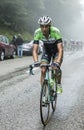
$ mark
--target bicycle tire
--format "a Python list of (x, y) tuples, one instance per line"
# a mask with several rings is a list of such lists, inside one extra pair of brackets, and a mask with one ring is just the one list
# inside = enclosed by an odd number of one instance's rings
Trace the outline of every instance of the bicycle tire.
[(53, 94), (55, 95), (53, 95), (54, 99), (51, 103), (53, 112), (56, 110), (57, 96), (57, 83), (55, 81), (54, 85), (55, 85), (54, 89), (56, 86), (56, 89), (55, 89)]
[[(49, 91), (48, 86), (48, 81), (44, 80), (44, 82), (41, 89), (40, 98), (40, 114), (42, 123), (45, 127), (47, 124), (49, 119), (50, 107), (50, 102), (47, 101), (47, 102), (44, 107), (43, 104), (43, 99), (42, 101), (43, 97), (43, 96), (47, 96), (45, 97), (48, 98)], [(44, 108), (45, 110), (46, 111), (43, 110)]]

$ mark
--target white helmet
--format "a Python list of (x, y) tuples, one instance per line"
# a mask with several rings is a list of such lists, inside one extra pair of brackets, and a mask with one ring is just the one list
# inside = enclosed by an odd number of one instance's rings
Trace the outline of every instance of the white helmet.
[(38, 24), (42, 25), (46, 25), (51, 24), (52, 19), (50, 17), (46, 16), (41, 16), (43, 17), (40, 17), (39, 21), (38, 19)]

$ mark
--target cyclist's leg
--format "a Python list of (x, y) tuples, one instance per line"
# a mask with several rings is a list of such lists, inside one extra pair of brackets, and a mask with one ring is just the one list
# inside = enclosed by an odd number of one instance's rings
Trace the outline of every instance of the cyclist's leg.
[(60, 69), (61, 70), (56, 70), (56, 77), (59, 85), (60, 83), (61, 85), (62, 74), (62, 70)]
[[(61, 84), (62, 74), (62, 70), (58, 68), (56, 71), (56, 77), (58, 81), (58, 84)], [(55, 54), (54, 56), (54, 60), (56, 63), (57, 59), (58, 54)], [(60, 66), (62, 64), (63, 58), (62, 60)]]
[[(56, 68), (56, 73), (57, 85), (57, 93), (62, 93), (62, 86), (61, 82), (62, 76), (62, 71), (59, 67), (57, 70)], [(57, 59), (57, 54), (54, 58), (55, 63)], [(62, 64), (62, 61), (61, 62)]]
[[(41, 58), (41, 64), (48, 64), (49, 63), (51, 58), (48, 54), (44, 53)], [(46, 71), (46, 67), (41, 67), (41, 85), (42, 85), (44, 80)]]

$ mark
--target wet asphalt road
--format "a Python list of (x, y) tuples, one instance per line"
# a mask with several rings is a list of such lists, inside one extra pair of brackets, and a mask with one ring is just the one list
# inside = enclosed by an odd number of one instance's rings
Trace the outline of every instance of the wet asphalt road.
[(52, 115), (50, 120), (47, 126), (44, 128), (41, 122), (40, 117), (39, 105), (40, 89), (40, 70), (35, 70), (35, 74), (34, 76), (30, 76), (25, 69), (23, 71), (18, 73), (17, 75), (2, 82), (0, 82), (0, 130), (84, 130), (84, 56), (83, 52), (77, 52), (75, 53), (66, 53), (64, 57), (64, 61), (62, 66), (63, 74), (62, 80), (63, 92), (61, 95), (58, 95), (57, 106), (57, 108), (54, 114)]

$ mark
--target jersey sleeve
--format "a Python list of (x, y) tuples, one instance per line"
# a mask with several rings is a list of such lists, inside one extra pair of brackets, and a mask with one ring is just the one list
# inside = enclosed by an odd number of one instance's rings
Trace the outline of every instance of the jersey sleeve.
[(34, 35), (34, 39), (35, 41), (39, 40), (39, 34), (35, 32)]
[(34, 32), (34, 40), (40, 40), (41, 38), (41, 33), (40, 28), (38, 29)]
[(37, 44), (39, 44), (39, 40), (42, 38), (39, 37), (41, 37), (40, 33), (40, 29), (37, 29), (34, 33), (34, 42), (32, 43)]

